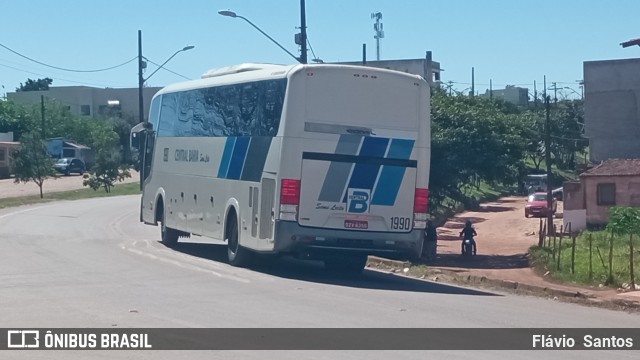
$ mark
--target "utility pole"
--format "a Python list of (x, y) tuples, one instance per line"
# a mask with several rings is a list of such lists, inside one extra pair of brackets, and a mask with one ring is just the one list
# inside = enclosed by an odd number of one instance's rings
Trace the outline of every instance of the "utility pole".
[(365, 66), (367, 62), (366, 59), (366, 43), (363, 43), (362, 46), (362, 65)]
[(489, 90), (490, 98), (493, 98), (492, 89), (492, 79), (490, 79), (490, 88)]
[(144, 118), (143, 90), (144, 81), (143, 74), (143, 70), (146, 66), (146, 63), (144, 63), (142, 55), (142, 34), (141, 30), (138, 30), (138, 81), (139, 113), (139, 122), (141, 123), (145, 121)]
[(534, 85), (534, 109), (537, 109), (537, 91), (536, 82), (535, 79), (533, 83)]
[(474, 75), (474, 67), (472, 67), (471, 80), (471, 96), (473, 97), (475, 94)]
[(452, 94), (452, 91), (453, 81), (450, 80), (448, 83), (449, 92), (449, 96), (453, 95)]
[(550, 237), (553, 233), (553, 214), (551, 210), (553, 202), (552, 197), (552, 187), (551, 183), (552, 179), (551, 160), (551, 153), (550, 149), (551, 145), (550, 114), (550, 97), (545, 95), (545, 106), (546, 110), (545, 127), (545, 160), (546, 164), (547, 184), (547, 233)]
[(581, 90), (581, 100), (584, 100), (584, 80), (577, 80), (577, 84), (578, 83)]
[(305, 0), (300, 0), (301, 22), (301, 49), (300, 62), (303, 64), (307, 64), (307, 40), (306, 23), (306, 19)]
[(554, 104), (557, 104), (557, 84), (556, 82), (552, 82), (554, 93)]
[(41, 115), (42, 135), (42, 139), (45, 140), (46, 140), (46, 136), (45, 119), (45, 110), (44, 95), (41, 95)]

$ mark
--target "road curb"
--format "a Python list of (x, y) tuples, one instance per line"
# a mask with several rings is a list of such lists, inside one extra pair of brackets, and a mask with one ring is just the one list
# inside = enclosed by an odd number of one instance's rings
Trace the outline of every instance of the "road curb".
[[(571, 301), (580, 301), (588, 304), (607, 307), (611, 307), (640, 310), (640, 301), (636, 301), (625, 299), (601, 299), (597, 297), (589, 291), (571, 290), (533, 285), (507, 280), (467, 274), (461, 274), (452, 270), (434, 267), (427, 267), (421, 264), (414, 264), (407, 262), (392, 260), (371, 256), (370, 255), (367, 266), (373, 268), (382, 268), (390, 271), (394, 273), (401, 272), (408, 276), (435, 281), (447, 283), (486, 287), (503, 289), (512, 292), (558, 299), (565, 299)], [(419, 272), (412, 272), (411, 268), (417, 265), (421, 268)]]

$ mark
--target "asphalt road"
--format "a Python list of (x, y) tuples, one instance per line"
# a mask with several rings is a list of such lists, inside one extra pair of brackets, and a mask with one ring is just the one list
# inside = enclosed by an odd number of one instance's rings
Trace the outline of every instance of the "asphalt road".
[[(319, 264), (282, 259), (263, 259), (252, 269), (233, 268), (225, 263), (226, 251), (224, 246), (195, 237), (170, 250), (159, 243), (159, 228), (138, 223), (139, 197), (128, 196), (57, 203), (0, 210), (0, 328), (58, 327), (170, 327), (275, 327), (290, 328), (345, 327), (382, 328), (405, 327), (579, 327), (638, 327), (640, 316), (537, 298), (489, 293), (434, 283), (368, 270), (361, 277), (349, 278), (327, 274)], [(6, 352), (0, 353), (1, 359), (78, 359), (113, 358), (156, 359), (189, 358), (332, 359), (425, 358), (426, 352), (330, 352), (255, 352), (241, 351), (219, 352), (94, 352), (68, 351)], [(536, 359), (542, 354), (536, 352), (476, 351), (439, 352), (437, 358), (483, 359), (487, 358)], [(637, 358), (638, 352), (565, 352), (546, 353), (564, 359), (607, 358)]]

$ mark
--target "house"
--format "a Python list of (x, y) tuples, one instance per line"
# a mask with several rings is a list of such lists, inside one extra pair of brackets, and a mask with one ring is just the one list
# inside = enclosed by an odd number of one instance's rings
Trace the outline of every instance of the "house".
[(564, 212), (563, 216), (565, 228), (570, 221), (572, 230), (581, 230), (593, 226), (604, 226), (608, 221), (609, 209), (613, 206), (621, 206), (640, 207), (640, 159), (609, 159), (580, 175), (580, 182), (569, 182), (564, 184)]
[(88, 169), (92, 166), (95, 161), (95, 155), (93, 150), (86, 146), (78, 144), (72, 141), (61, 138), (53, 138), (47, 140), (47, 149), (50, 155), (56, 159), (65, 158), (77, 158), (81, 160), (85, 163), (85, 167)]

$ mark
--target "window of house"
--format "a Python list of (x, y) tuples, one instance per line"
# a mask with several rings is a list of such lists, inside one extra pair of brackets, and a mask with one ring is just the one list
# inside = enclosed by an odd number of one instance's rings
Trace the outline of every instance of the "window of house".
[(615, 183), (602, 183), (597, 185), (597, 205), (616, 205), (616, 187)]
[(0, 149), (0, 161), (5, 161), (5, 151), (4, 149)]
[(81, 105), (81, 115), (84, 116), (90, 116), (91, 114), (91, 110), (90, 105)]

